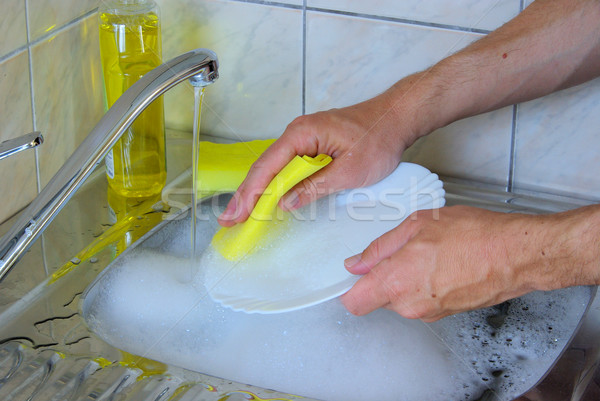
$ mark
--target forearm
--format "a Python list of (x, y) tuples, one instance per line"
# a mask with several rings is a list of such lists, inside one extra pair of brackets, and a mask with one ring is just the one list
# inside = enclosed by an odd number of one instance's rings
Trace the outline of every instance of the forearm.
[(513, 244), (513, 255), (517, 274), (527, 275), (535, 290), (549, 290), (578, 285), (600, 285), (600, 205), (594, 205), (562, 213), (532, 217), (535, 224), (528, 226), (522, 225), (520, 232), (515, 232), (510, 240)]
[(407, 140), (407, 146), (419, 137), (457, 120), (500, 108), (504, 106), (533, 99), (567, 87), (581, 83), (600, 75), (600, 0), (538, 0), (510, 22), (459, 52), (443, 60), (429, 69), (402, 80), (381, 96), (390, 108), (389, 118), (404, 119), (408, 110), (413, 120), (413, 136)]

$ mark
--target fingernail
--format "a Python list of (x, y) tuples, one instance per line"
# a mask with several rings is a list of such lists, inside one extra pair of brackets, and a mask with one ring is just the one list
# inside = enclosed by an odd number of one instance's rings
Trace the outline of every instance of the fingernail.
[(345, 268), (352, 274), (364, 274), (368, 273), (369, 269), (367, 265), (362, 261), (362, 254), (358, 254), (344, 260), (344, 264)]
[(361, 256), (361, 254), (357, 254), (355, 255), (350, 257), (345, 260), (344, 263), (345, 268), (349, 269), (356, 265), (360, 260)]
[(219, 219), (224, 220), (231, 220), (235, 215), (237, 207), (237, 203), (234, 198), (228, 205), (227, 207), (219, 217)]
[(300, 202), (299, 195), (297, 191), (292, 191), (287, 194), (284, 197), (282, 204), (286, 210), (291, 210), (295, 208), (299, 203)]

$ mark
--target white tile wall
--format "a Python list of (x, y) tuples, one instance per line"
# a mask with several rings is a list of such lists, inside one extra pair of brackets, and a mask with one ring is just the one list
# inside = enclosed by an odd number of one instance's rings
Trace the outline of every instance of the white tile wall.
[(368, 99), (382, 92), (404, 76), (428, 68), (439, 60), (457, 51), (483, 35), (370, 19), (358, 18), (335, 14), (309, 11), (307, 15), (306, 58), (306, 112), (309, 113), (333, 107), (343, 107)]
[(510, 172), (510, 159), (512, 112), (512, 107), (507, 107), (500, 110), (456, 122), (420, 139), (404, 153), (403, 160), (420, 164), (439, 174), (449, 176), (479, 181), (508, 187)]
[(5, 55), (27, 44), (27, 38), (25, 12), (25, 4), (23, 0), (2, 0), (2, 15), (0, 18), (0, 58)]
[[(206, 90), (202, 119), (203, 132), (221, 136), (236, 140), (247, 140), (255, 138), (270, 138), (279, 136), (290, 121), (302, 112), (302, 11), (295, 8), (283, 7), (268, 7), (256, 4), (213, 0), (188, 0), (175, 3), (164, 1), (160, 3), (163, 16), (163, 46), (165, 59), (198, 47), (209, 48), (218, 54), (220, 66), (220, 79)], [(170, 127), (187, 130), (192, 130), (193, 100), (191, 87), (182, 84), (174, 92), (168, 94), (166, 107), (167, 123)]]
[[(46, 141), (39, 149), (40, 181), (44, 187), (104, 114), (104, 100), (98, 40), (98, 24), (95, 16), (90, 16), (79, 23), (71, 26), (50, 38), (31, 47), (36, 128), (44, 134)], [(63, 54), (69, 54), (72, 58), (56, 57)]]
[(307, 0), (307, 6), (335, 11), (341, 11), (364, 14), (375, 16), (389, 17), (428, 23), (454, 26), (469, 29), (493, 30), (518, 14), (520, 10), (520, 0), (463, 0), (459, 1), (439, 0), (416, 1), (380, 0)]
[[(370, 19), (358, 18), (322, 12), (307, 12), (306, 63), (306, 113), (330, 108), (347, 106), (372, 97), (385, 90), (402, 77), (424, 69), (482, 36), (478, 34), (455, 31)], [(512, 119), (512, 107), (455, 123), (419, 141), (405, 153), (403, 160), (419, 163), (441, 174), (480, 180), (503, 185), (508, 183)]]
[(58, 1), (40, 0), (26, 0), (28, 4), (29, 15), (30, 37), (33, 40), (50, 33), (64, 26), (68, 23), (97, 8), (101, 0), (62, 0)]
[[(218, 52), (221, 62), (221, 80), (208, 90), (203, 115), (203, 131), (238, 140), (278, 136), (292, 119), (301, 113), (348, 105), (379, 93), (404, 75), (427, 66), (515, 16), (521, 7), (530, 5), (531, 0), (369, 0), (157, 0), (163, 11), (163, 38), (165, 59), (195, 47), (208, 47)], [(439, 173), (511, 186), (518, 190), (534, 189), (589, 198), (600, 198), (599, 180), (594, 172), (598, 159), (594, 150), (600, 146), (599, 124), (600, 83), (594, 82), (519, 106), (516, 121), (510, 108), (455, 123), (419, 141), (405, 153), (406, 160), (416, 161)], [(50, 131), (39, 158), (42, 184), (60, 162), (52, 149), (63, 157), (76, 145), (96, 116), (96, 106), (103, 87), (95, 54), (97, 43), (91, 14), (99, 1), (5, 0), (0, 18), (0, 67), (4, 73), (0, 78), (0, 85), (28, 81), (29, 53), (33, 58), (33, 83), (21, 89), (27, 116), (12, 112), (0, 114), (3, 126), (20, 126), (17, 120), (31, 118), (20, 131), (33, 124)], [(182, 86), (167, 95), (167, 123), (174, 128), (192, 130), (191, 88)], [(17, 196), (8, 210), (17, 210), (29, 201), (30, 196)], [(56, 76), (65, 76), (70, 83), (60, 86), (47, 85)], [(2, 91), (0, 99), (5, 105), (14, 99), (14, 93)], [(353, 71), (353, 64), (361, 58), (368, 67)], [(24, 66), (22, 71), (11, 67), (18, 64)], [(27, 169), (34, 164), (30, 154)], [(30, 35), (28, 44), (26, 26)]]
[(598, 171), (600, 164), (600, 78), (585, 84), (556, 93), (547, 97), (520, 105), (518, 116), (516, 151), (515, 186), (518, 189), (547, 191), (589, 199), (600, 200), (600, 175)]
[[(29, 66), (27, 52), (23, 51), (0, 64), (0, 142), (21, 136), (33, 130), (30, 95)], [(0, 210), (0, 223), (7, 219), (33, 199), (37, 191), (34, 151), (27, 150), (0, 161), (0, 192), (3, 206)]]

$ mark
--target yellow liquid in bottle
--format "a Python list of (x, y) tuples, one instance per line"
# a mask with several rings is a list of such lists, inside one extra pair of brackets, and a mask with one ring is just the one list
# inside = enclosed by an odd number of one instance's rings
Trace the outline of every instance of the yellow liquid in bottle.
[[(119, 15), (106, 12), (100, 14), (100, 47), (108, 107), (112, 106), (119, 96), (144, 75), (144, 74), (161, 64), (161, 41), (159, 20), (157, 14), (152, 12)], [(106, 158), (107, 174), (108, 182), (112, 189), (123, 196), (134, 197), (146, 197), (160, 193), (166, 182), (166, 170), (164, 112), (162, 95), (146, 108), (115, 145)]]
[(108, 220), (111, 225), (112, 243), (115, 257), (119, 255), (154, 227), (162, 221), (163, 213), (162, 209), (155, 208), (160, 205), (161, 195), (159, 194), (149, 197), (124, 197), (109, 187), (107, 190), (108, 210)]

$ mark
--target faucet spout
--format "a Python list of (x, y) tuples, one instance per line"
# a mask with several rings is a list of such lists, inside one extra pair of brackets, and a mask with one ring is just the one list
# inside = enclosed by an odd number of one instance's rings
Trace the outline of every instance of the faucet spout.
[(135, 119), (150, 103), (175, 85), (187, 79), (194, 85), (207, 85), (218, 79), (218, 61), (215, 53), (205, 49), (197, 49), (181, 55), (159, 66), (146, 74), (126, 91), (113, 105), (50, 181), (18, 218), (12, 227), (0, 240), (0, 282), (32, 244), (82, 184)]

